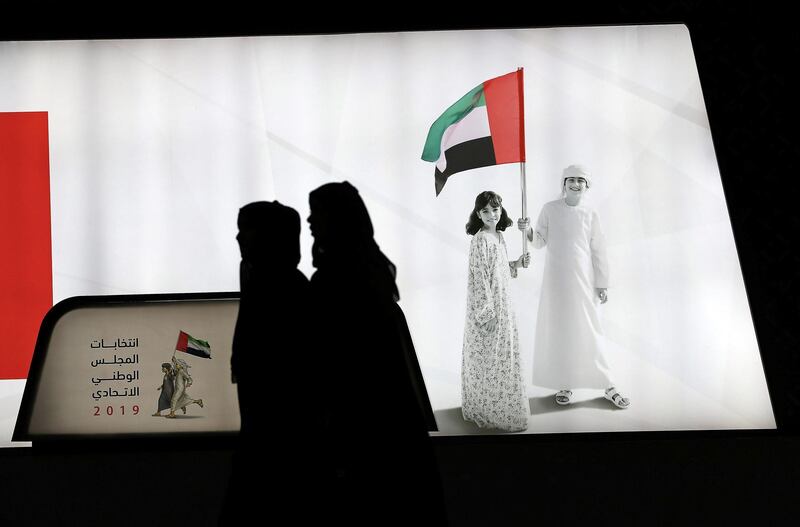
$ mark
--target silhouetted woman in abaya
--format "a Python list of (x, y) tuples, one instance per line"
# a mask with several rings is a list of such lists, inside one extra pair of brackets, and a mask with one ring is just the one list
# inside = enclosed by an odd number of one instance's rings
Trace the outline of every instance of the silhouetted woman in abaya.
[(310, 330), (316, 336), (313, 355), (320, 361), (317, 368), (324, 419), (321, 447), (325, 461), (326, 507), (335, 519), (345, 521), (347, 525), (380, 525), (388, 521), (400, 525), (446, 525), (441, 485), (432, 446), (427, 431), (431, 424), (432, 415), (425, 391), (413, 374), (416, 359), (405, 319), (397, 303), (399, 295), (395, 280), (396, 268), (381, 251), (373, 238), (373, 229), (368, 212), (357, 190), (348, 182), (326, 184), (311, 192), (309, 222), (314, 241), (312, 252), (316, 271), (311, 280), (311, 296), (315, 314)]
[(233, 379), (237, 386), (241, 419), (241, 429), (229, 491), (221, 520), (223, 524), (239, 525), (265, 516), (288, 519), (289, 523), (303, 524), (308, 518), (309, 491), (318, 479), (314, 475), (313, 430), (321, 425), (313, 421), (316, 409), (311, 407), (314, 389), (305, 373), (308, 358), (307, 333), (308, 323), (303, 314), (308, 309), (309, 281), (297, 268), (300, 258), (300, 216), (295, 210), (279, 203), (262, 201), (247, 204), (239, 210), (237, 239), (241, 252), (240, 275), (241, 300), (233, 338), (231, 367)]

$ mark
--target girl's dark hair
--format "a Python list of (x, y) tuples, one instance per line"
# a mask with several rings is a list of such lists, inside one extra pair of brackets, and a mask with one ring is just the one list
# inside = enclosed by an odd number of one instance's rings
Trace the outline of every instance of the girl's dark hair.
[(468, 219), (466, 226), (466, 232), (472, 236), (483, 228), (483, 222), (478, 215), (478, 212), (488, 205), (501, 208), (501, 217), (496, 227), (497, 231), (503, 231), (509, 226), (513, 224), (502, 204), (502, 198), (496, 193), (492, 191), (483, 191), (475, 198), (475, 205)]

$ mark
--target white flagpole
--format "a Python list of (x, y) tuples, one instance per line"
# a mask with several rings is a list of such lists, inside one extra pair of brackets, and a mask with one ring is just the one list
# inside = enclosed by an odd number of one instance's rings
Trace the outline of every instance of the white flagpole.
[[(520, 171), (522, 206), (522, 218), (527, 218), (527, 204), (526, 181), (525, 161), (520, 163)], [(528, 251), (528, 235), (527, 230), (522, 233), (522, 254), (525, 255)], [(528, 265), (524, 265), (524, 267), (528, 267)]]
[[(523, 161), (520, 162), (521, 200), (522, 198), (522, 218), (527, 218), (527, 199), (525, 159), (523, 154)], [(518, 67), (519, 77), (519, 95), (521, 126), (522, 133), (521, 134), (522, 142), (521, 147), (523, 152), (525, 151), (524, 136), (524, 107), (523, 84), (522, 77), (523, 71), (523, 67)], [(522, 232), (522, 255), (524, 256), (528, 251), (528, 240), (527, 231)], [(528, 265), (523, 266), (528, 268)]]

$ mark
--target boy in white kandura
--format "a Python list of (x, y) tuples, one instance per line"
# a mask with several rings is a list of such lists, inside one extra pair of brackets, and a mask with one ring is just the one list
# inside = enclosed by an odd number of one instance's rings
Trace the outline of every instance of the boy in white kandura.
[(547, 247), (534, 346), (533, 375), (534, 384), (558, 390), (555, 401), (561, 405), (570, 404), (574, 388), (592, 388), (605, 389), (604, 397), (619, 408), (629, 408), (630, 400), (619, 393), (610, 378), (607, 363), (603, 354), (604, 338), (599, 315), (599, 305), (607, 303), (608, 271), (605, 242), (597, 213), (580, 202), (591, 185), (591, 174), (581, 165), (572, 165), (564, 169), (561, 180), (562, 198), (544, 204), (535, 227), (531, 229), (529, 218), (520, 219), (517, 224), (537, 249)]

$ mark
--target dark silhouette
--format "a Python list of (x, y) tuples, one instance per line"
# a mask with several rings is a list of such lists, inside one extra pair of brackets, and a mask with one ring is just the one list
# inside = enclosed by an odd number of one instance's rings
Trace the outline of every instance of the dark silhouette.
[[(241, 299), (233, 340), (231, 367), (239, 398), (241, 425), (238, 447), (234, 455), (233, 472), (221, 520), (222, 524), (243, 525), (246, 520), (265, 517), (286, 518), (291, 523), (302, 524), (309, 502), (308, 490), (317, 478), (312, 474), (315, 461), (309, 454), (309, 435), (317, 425), (313, 421), (316, 410), (312, 405), (315, 386), (309, 382), (306, 374), (308, 354), (307, 335), (309, 327), (307, 320), (309, 281), (297, 268), (300, 258), (300, 216), (295, 210), (275, 201), (250, 203), (239, 210), (237, 238), (241, 252), (240, 277)], [(272, 482), (268, 490), (262, 483), (266, 480)]]
[(163, 376), (162, 385), (156, 389), (160, 391), (159, 398), (157, 402), (157, 411), (152, 416), (161, 416), (161, 411), (171, 408), (171, 402), (174, 391), (174, 381), (175, 375), (173, 371), (171, 363), (163, 363), (161, 364)]
[(406, 322), (397, 303), (399, 295), (395, 280), (396, 268), (380, 250), (373, 238), (373, 228), (366, 208), (357, 190), (347, 182), (325, 184), (311, 193), (309, 222), (314, 241), (312, 252), (316, 271), (311, 280), (312, 304), (315, 310), (315, 356), (319, 357), (320, 384), (324, 398), (323, 440), (319, 446), (323, 450), (324, 486), (322, 495), (330, 524), (355, 525), (446, 525), (442, 490), (432, 446), (427, 430), (432, 417), (424, 387), (419, 385), (410, 370), (419, 369)]

